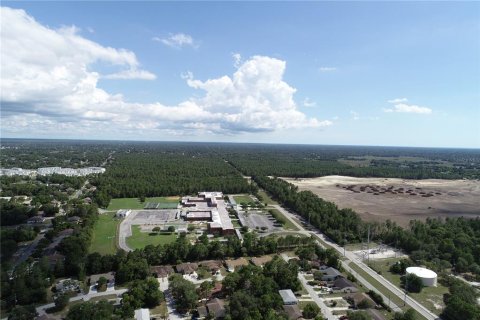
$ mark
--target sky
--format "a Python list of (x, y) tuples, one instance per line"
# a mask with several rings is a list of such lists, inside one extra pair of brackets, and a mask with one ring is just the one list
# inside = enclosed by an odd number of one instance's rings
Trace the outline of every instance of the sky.
[(32, 2), (2, 1), (0, 38), (1, 64), (0, 76), (1, 138), (36, 138), (242, 142), (480, 148), (480, 2), (145, 2)]

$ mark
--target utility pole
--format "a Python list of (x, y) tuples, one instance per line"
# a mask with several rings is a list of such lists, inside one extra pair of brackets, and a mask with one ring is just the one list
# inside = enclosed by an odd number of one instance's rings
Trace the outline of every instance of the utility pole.
[(370, 240), (370, 224), (368, 227), (367, 242), (367, 264), (368, 266), (370, 262), (369, 258), (370, 254), (369, 244)]
[(406, 272), (405, 277), (405, 289), (404, 302), (404, 306), (406, 306), (407, 293), (408, 287), (408, 275)]

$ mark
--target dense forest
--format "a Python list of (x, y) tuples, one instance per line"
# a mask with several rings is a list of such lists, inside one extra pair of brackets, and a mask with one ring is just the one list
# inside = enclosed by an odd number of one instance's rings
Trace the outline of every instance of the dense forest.
[(413, 148), (334, 146), (278, 145), (253, 145), (223, 145), (214, 149), (245, 175), (258, 175), (290, 177), (315, 177), (329, 175), (341, 175), (361, 177), (389, 177), (413, 179), (439, 178), (444, 179), (480, 178), (480, 152), (476, 150)]
[(214, 154), (179, 150), (172, 152), (161, 150), (133, 150), (127, 153), (116, 155), (112, 164), (108, 169), (106, 173), (90, 180), (92, 184), (98, 186), (99, 191), (96, 195), (97, 202), (102, 205), (108, 205), (108, 198), (151, 196), (166, 196), (191, 194), (204, 190), (220, 190), (226, 193), (247, 193), (252, 191), (251, 187), (238, 172), (219, 157)]

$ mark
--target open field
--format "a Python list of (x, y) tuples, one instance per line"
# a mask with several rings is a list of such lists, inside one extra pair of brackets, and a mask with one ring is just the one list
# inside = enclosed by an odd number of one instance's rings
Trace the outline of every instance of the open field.
[(271, 198), (264, 190), (259, 190), (258, 192), (259, 196), (263, 197), (261, 202), (268, 205), (274, 205), (279, 204)]
[(384, 221), (388, 219), (396, 222), (402, 226), (407, 226), (411, 219), (424, 220), (429, 217), (455, 217), (462, 216), (474, 218), (480, 216), (480, 180), (441, 180), (437, 179), (417, 180), (412, 180), (392, 178), (360, 178), (341, 176), (324, 176), (326, 177), (301, 179), (285, 178), (285, 180), (298, 186), (300, 190), (308, 190), (313, 192), (323, 199), (334, 202), (339, 208), (352, 208), (364, 219), (368, 221)]
[(132, 227), (132, 235), (126, 239), (127, 245), (132, 249), (139, 249), (151, 244), (152, 245), (167, 244), (175, 241), (176, 237), (176, 233), (168, 234), (155, 234), (148, 232), (141, 232), (140, 226), (134, 225), (130, 227)]
[(114, 218), (114, 213), (108, 212), (103, 214), (99, 215), (99, 219), (95, 224), (90, 248), (89, 252), (97, 252), (101, 254), (115, 254), (117, 247), (116, 245), (117, 241), (117, 231), (118, 225), (121, 220)]
[(253, 200), (250, 196), (246, 195), (236, 195), (234, 196), (233, 197), (237, 204), (245, 203), (249, 203), (254, 201)]
[(145, 202), (140, 202), (139, 198), (117, 198), (111, 200), (107, 210), (111, 211), (115, 211), (121, 209), (143, 209), (147, 202), (158, 202), (171, 203), (175, 203), (179, 201), (179, 197), (152, 197), (147, 199), (146, 197)]

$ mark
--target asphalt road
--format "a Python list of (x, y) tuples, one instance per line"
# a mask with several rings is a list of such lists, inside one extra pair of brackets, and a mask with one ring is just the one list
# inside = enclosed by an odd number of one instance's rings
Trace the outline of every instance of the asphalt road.
[[(97, 292), (89, 294), (81, 295), (70, 298), (70, 302), (82, 300), (84, 301), (88, 301), (92, 298), (110, 295), (116, 294), (114, 295), (120, 296), (124, 293), (128, 291), (128, 289), (117, 289), (117, 290), (101, 292), (99, 293)], [(39, 317), (45, 314), (46, 314), (46, 310), (55, 306), (54, 302), (49, 304), (43, 305), (36, 308)]]

